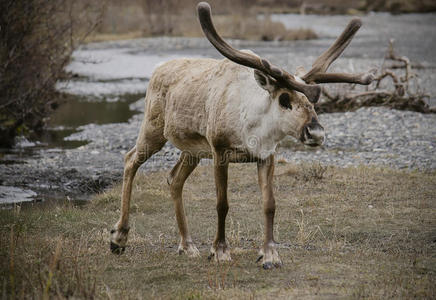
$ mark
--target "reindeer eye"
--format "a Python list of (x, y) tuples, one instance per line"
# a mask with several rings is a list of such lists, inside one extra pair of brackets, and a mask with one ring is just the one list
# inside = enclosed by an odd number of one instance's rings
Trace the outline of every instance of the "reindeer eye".
[(292, 106), (290, 102), (290, 97), (288, 93), (282, 93), (279, 97), (279, 103), (283, 108), (292, 110)]

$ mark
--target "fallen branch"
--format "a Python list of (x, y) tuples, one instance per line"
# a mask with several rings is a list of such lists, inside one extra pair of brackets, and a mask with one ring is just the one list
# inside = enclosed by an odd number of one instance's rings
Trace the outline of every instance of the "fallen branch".
[[(414, 72), (414, 66), (421, 66), (418, 64), (412, 64), (407, 57), (397, 55), (394, 50), (394, 41), (390, 39), (385, 59), (380, 69), (375, 75), (375, 79), (366, 91), (352, 92), (356, 86), (352, 86), (351, 91), (344, 91), (334, 94), (324, 87), (322, 91), (323, 98), (316, 108), (318, 112), (333, 112), (353, 110), (366, 106), (386, 106), (394, 109), (415, 111), (425, 113), (436, 113), (436, 108), (430, 108), (427, 101), (431, 96), (421, 89), (418, 80), (418, 74)], [(387, 60), (391, 65), (386, 66)]]

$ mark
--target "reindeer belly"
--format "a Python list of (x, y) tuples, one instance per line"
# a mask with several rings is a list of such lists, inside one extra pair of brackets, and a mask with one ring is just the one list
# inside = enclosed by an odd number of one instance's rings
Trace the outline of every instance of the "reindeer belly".
[(212, 158), (212, 153), (211, 148), (206, 138), (198, 133), (192, 132), (186, 133), (188, 132), (176, 132), (178, 133), (167, 137), (168, 140), (175, 146), (182, 151), (190, 153), (193, 156), (204, 158)]

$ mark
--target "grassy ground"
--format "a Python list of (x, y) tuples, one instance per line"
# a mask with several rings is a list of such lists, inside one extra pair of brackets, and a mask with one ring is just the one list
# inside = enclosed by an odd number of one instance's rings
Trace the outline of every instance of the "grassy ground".
[(261, 244), (263, 231), (261, 201), (254, 164), (231, 165), (229, 172), (230, 210), (227, 221), (227, 237), (232, 249), (233, 262), (219, 265), (207, 260), (208, 251), (215, 234), (216, 221), (214, 185), (211, 166), (202, 166), (196, 169), (185, 187), (186, 210), (193, 238), (201, 253), (201, 258), (191, 259), (176, 254), (178, 235), (173, 208), (166, 183), (166, 171), (138, 176), (134, 186), (131, 214), (131, 226), (128, 247), (122, 256), (112, 255), (109, 250), (109, 230), (118, 219), (120, 187), (98, 196), (86, 205), (78, 206), (71, 204), (46, 204), (0, 211), (0, 256), (0, 281), (3, 296), (45, 298), (53, 297), (104, 298), (114, 299), (129, 298), (291, 298), (367, 298), (371, 299), (402, 298), (436, 298), (436, 172), (424, 173), (365, 167), (343, 169), (335, 168), (325, 169), (316, 165), (297, 166), (281, 163), (276, 167), (275, 192), (278, 205), (275, 232), (276, 238), (281, 244), (279, 252), (284, 263), (283, 268), (265, 271), (256, 263), (257, 251)]

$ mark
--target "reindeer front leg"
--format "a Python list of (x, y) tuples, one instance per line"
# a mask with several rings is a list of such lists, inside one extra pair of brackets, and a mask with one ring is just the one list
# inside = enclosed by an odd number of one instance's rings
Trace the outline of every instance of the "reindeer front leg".
[(225, 153), (216, 151), (214, 158), (214, 173), (216, 189), (217, 199), (217, 206), (216, 206), (218, 217), (218, 221), (217, 232), (215, 240), (211, 248), (211, 254), (208, 259), (214, 257), (216, 261), (231, 261), (230, 250), (227, 245), (225, 237), (225, 220), (229, 209), (227, 197), (227, 188), (228, 166), (229, 163)]
[(264, 160), (258, 161), (257, 165), (258, 167), (258, 180), (262, 195), (263, 201), (263, 206), (265, 222), (265, 231), (264, 244), (260, 251), (260, 256), (257, 261), (262, 260), (263, 269), (269, 269), (273, 267), (280, 267), (282, 263), (276, 249), (276, 243), (273, 236), (273, 229), (275, 210), (275, 200), (273, 194), (273, 185), (274, 163), (274, 156), (272, 155)]

